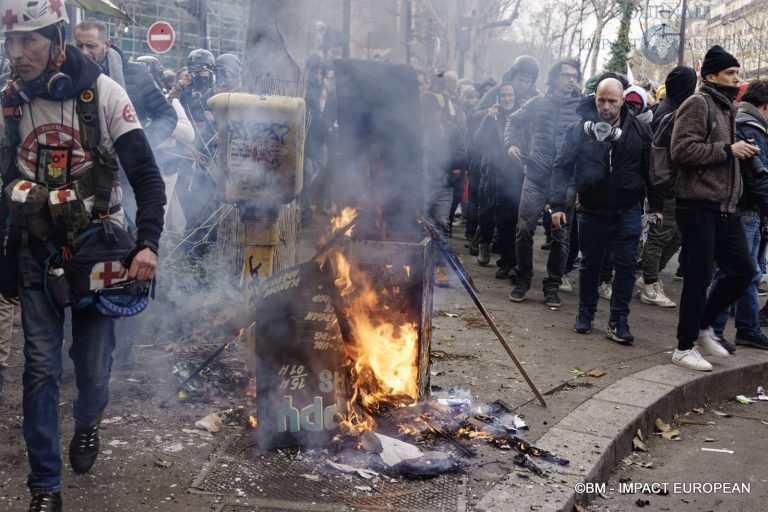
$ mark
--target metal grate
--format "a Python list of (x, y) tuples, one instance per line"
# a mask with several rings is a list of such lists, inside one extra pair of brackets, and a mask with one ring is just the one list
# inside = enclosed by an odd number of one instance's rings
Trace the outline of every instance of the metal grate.
[(323, 463), (329, 454), (321, 452), (301, 452), (286, 450), (263, 452), (255, 451), (251, 430), (234, 435), (220, 446), (192, 485), (192, 492), (236, 497), (239, 504), (225, 504), (219, 512), (241, 512), (245, 510), (270, 511), (307, 510), (306, 504), (311, 503), (323, 510), (381, 510), (419, 512), (464, 512), (466, 508), (466, 479), (461, 475), (449, 474), (426, 480), (409, 480), (384, 477), (372, 482), (326, 469)]

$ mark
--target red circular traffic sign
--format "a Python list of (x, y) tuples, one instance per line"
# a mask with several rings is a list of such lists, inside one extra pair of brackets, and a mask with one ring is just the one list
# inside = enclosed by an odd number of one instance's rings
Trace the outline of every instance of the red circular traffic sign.
[(164, 21), (159, 21), (152, 24), (147, 31), (147, 43), (152, 51), (159, 54), (163, 54), (169, 51), (173, 46), (175, 39), (175, 33), (171, 25)]

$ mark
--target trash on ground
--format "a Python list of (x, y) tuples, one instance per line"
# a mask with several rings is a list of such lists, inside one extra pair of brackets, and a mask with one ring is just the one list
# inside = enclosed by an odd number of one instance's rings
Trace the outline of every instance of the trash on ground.
[(726, 449), (708, 448), (702, 447), (701, 449), (702, 451), (723, 453), (732, 454), (735, 452), (732, 450)]
[(381, 444), (382, 448), (380, 455), (384, 463), (388, 466), (393, 466), (404, 460), (419, 458), (423, 454), (418, 447), (395, 438), (374, 432), (374, 434)]
[(659, 435), (665, 439), (670, 440), (680, 440), (679, 438), (680, 434), (679, 430), (673, 429), (661, 419), (657, 418), (655, 422), (656, 427), (660, 432), (656, 434)]
[(318, 475), (317, 475), (305, 473), (301, 475), (301, 476), (306, 479), (312, 481), (319, 482), (322, 478)]
[(155, 464), (158, 468), (159, 467), (167, 469), (170, 468), (174, 465), (174, 461), (169, 461), (158, 458), (159, 459), (156, 459)]
[(574, 374), (576, 378), (585, 376), (586, 375), (584, 371), (578, 366), (573, 366), (569, 371), (569, 372)]
[(644, 443), (643, 438), (642, 432), (638, 429), (636, 434), (632, 441), (633, 443), (633, 449), (637, 451), (641, 451), (646, 452), (648, 451)]
[(706, 437), (702, 440), (705, 442), (716, 442), (716, 439), (707, 437)]
[(446, 390), (433, 393), (433, 396), (438, 404), (445, 405), (461, 410), (469, 409), (472, 405), (471, 391), (461, 388), (450, 387)]
[(764, 401), (768, 401), (768, 395), (766, 395), (764, 388), (760, 385), (757, 389), (757, 395), (755, 398), (758, 400)]
[(731, 414), (729, 413), (725, 413), (714, 409), (710, 411), (717, 416), (724, 417), (731, 417)]
[(356, 474), (361, 477), (365, 479), (371, 479), (380, 475), (376, 472), (368, 469), (354, 467), (349, 465), (345, 464), (336, 463), (331, 461), (327, 461), (327, 465), (332, 468), (343, 473), (348, 474)]
[(752, 403), (755, 401), (743, 395), (739, 395), (734, 398), (741, 404), (747, 404)]
[(452, 313), (445, 313), (446, 316), (452, 318), (458, 318), (459, 316), (458, 314)]
[(586, 374), (589, 376), (595, 378), (599, 378), (607, 374), (607, 372), (600, 367), (598, 367), (591, 370)]
[(704, 408), (694, 408), (691, 410), (697, 414), (702, 415), (703, 415), (705, 411), (704, 412)]
[(223, 425), (223, 423), (220, 417), (217, 413), (211, 413), (205, 417), (195, 423), (195, 427), (208, 431), (210, 433), (215, 433), (219, 431)]

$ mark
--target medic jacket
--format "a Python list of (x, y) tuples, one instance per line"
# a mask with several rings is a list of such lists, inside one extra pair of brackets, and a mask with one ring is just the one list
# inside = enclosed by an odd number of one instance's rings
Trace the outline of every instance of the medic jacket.
[(525, 140), (530, 140), (526, 156), (526, 178), (546, 189), (551, 184), (552, 166), (568, 126), (579, 119), (579, 115), (576, 111), (581, 99), (581, 93), (575, 88), (569, 97), (556, 96), (550, 93), (533, 98), (508, 117), (504, 135), (504, 152), (513, 145), (523, 148)]
[[(136, 219), (138, 244), (157, 248), (163, 227), (165, 196), (165, 187), (153, 154), (144, 132), (136, 122), (137, 128), (127, 131), (114, 140), (114, 147), (110, 149), (112, 155), (116, 155), (135, 193), (138, 209)], [(100, 67), (71, 45), (66, 45), (66, 60), (60, 70), (74, 80), (61, 105), (71, 105), (71, 108), (62, 108), (67, 112), (75, 112), (74, 102), (76, 97), (93, 86), (97, 79), (111, 80), (102, 76)], [(3, 178), (4, 186), (18, 178), (29, 179), (29, 168), (24, 175), (19, 168), (21, 160), (33, 154), (22, 147), (17, 147), (15, 163)], [(28, 112), (30, 108), (42, 109), (42, 100), (53, 101), (46, 95), (42, 95), (22, 107), (23, 112)], [(127, 104), (121, 109), (122, 117), (119, 121), (130, 121), (135, 115), (123, 91), (121, 92)], [(3, 199), (0, 203), (0, 218), (4, 220), (8, 218), (8, 206)], [(72, 144), (70, 137), (60, 137), (61, 143), (78, 149), (80, 144)], [(109, 127), (115, 125), (116, 119), (100, 119), (100, 125)], [(102, 131), (102, 143), (107, 139)], [(65, 126), (67, 134), (72, 130)], [(26, 119), (33, 119), (27, 114)]]
[(742, 209), (759, 210), (762, 216), (768, 216), (768, 173), (766, 169), (768, 162), (768, 143), (765, 139), (768, 135), (768, 120), (750, 103), (742, 102), (735, 119), (738, 133), (745, 139), (752, 139), (761, 150), (753, 157), (760, 161), (763, 167), (761, 170), (756, 170), (747, 162), (741, 163), (740, 167), (744, 186), (744, 192), (737, 206)]
[[(614, 215), (627, 210), (639, 209), (650, 185), (649, 170), (649, 154), (652, 135), (649, 125), (638, 120), (624, 104), (621, 109), (621, 136), (616, 142), (599, 141), (591, 134), (586, 133), (584, 127), (586, 121), (599, 122), (594, 97), (590, 96), (584, 99), (580, 109), (584, 119), (569, 126), (554, 166), (552, 180), (551, 209), (556, 212), (565, 212), (566, 191), (573, 178), (578, 196), (578, 203), (582, 211), (605, 215)], [(663, 199), (655, 194), (648, 194), (652, 213), (662, 211)]]

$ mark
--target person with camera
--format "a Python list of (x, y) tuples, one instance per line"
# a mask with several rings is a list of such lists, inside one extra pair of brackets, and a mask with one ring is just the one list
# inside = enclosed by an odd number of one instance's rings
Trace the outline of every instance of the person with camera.
[[(735, 309), (736, 344), (764, 349), (768, 349), (768, 338), (762, 331), (760, 326), (758, 289), (762, 276), (759, 266), (758, 258), (761, 236), (761, 214), (768, 217), (768, 143), (765, 139), (768, 135), (768, 80), (757, 80), (750, 82), (743, 95), (736, 118), (737, 138), (758, 147), (759, 151), (754, 155), (740, 162), (740, 169), (745, 191), (736, 206), (736, 215), (740, 218), (754, 268), (754, 275), (747, 288), (734, 305)], [(712, 328), (722, 344), (731, 354), (736, 348), (723, 337), (723, 331), (728, 319), (730, 306), (717, 315)], [(717, 266), (710, 288), (714, 290), (724, 274)]]
[(635, 342), (628, 321), (630, 303), (635, 279), (636, 253), (642, 228), (641, 221), (643, 200), (648, 194), (651, 212), (661, 221), (661, 198), (650, 193), (649, 158), (651, 131), (648, 124), (637, 119), (625, 102), (622, 83), (615, 78), (605, 78), (598, 84), (595, 95), (584, 99), (579, 109), (582, 119), (569, 127), (554, 165), (551, 202), (553, 229), (559, 229), (569, 220), (567, 214), (567, 191), (571, 183), (575, 183), (577, 199), (579, 246), (582, 255), (579, 276), (579, 309), (573, 328), (578, 334), (587, 334), (591, 332), (599, 298), (600, 271), (604, 258), (609, 256), (614, 272), (609, 318), (605, 334), (608, 339), (624, 345), (631, 345)]
[[(701, 371), (712, 371), (712, 366), (703, 355), (729, 356), (728, 350), (721, 345), (713, 328), (717, 315), (740, 297), (754, 277), (755, 266), (736, 207), (743, 193), (742, 175), (739, 171), (739, 162), (757, 154), (760, 147), (744, 140), (737, 140), (733, 104), (738, 92), (740, 64), (735, 57), (716, 44), (707, 51), (700, 72), (703, 81), (698, 94), (694, 94), (682, 103), (677, 112), (671, 139), (670, 152), (672, 161), (678, 169), (675, 186), (676, 218), (682, 237), (683, 249), (686, 255), (683, 287), (680, 300), (677, 333), (678, 345), (672, 356), (672, 362), (686, 368)], [(707, 289), (711, 281), (715, 262), (721, 271), (721, 277), (707, 295)], [(713, 123), (708, 122), (711, 114)]]
[[(28, 511), (62, 511), (59, 398), (64, 330), (64, 300), (74, 297), (75, 284), (85, 283), (84, 307), (71, 307), (72, 345), (68, 353), (74, 364), (77, 395), (73, 404), (74, 434), (69, 445), (69, 463), (77, 474), (89, 473), (99, 453), (99, 424), (109, 397), (109, 385), (115, 345), (115, 316), (106, 309), (116, 305), (103, 303), (89, 287), (89, 280), (106, 295), (109, 281), (120, 281), (122, 285), (149, 283), (156, 273), (158, 245), (163, 226), (164, 184), (147, 139), (126, 90), (102, 72), (98, 65), (64, 40), (69, 20), (63, 0), (0, 0), (0, 10), (5, 13), (4, 48), (13, 70), (0, 98), (3, 109), (2, 174), (4, 189), (0, 203), (0, 218), (11, 226), (4, 234), (0, 279), (0, 290), (7, 300), (21, 304), (21, 317), (24, 335), (23, 414), (22, 432), (26, 445), (30, 470), (26, 481), (32, 497)], [(136, 242), (126, 235), (126, 220), (120, 204), (122, 192), (117, 175), (117, 159), (135, 190), (138, 207)], [(95, 255), (85, 244), (98, 242), (123, 256), (120, 262), (87, 259)], [(84, 259), (89, 262), (79, 274), (66, 263)], [(54, 295), (51, 285), (63, 293)]]

